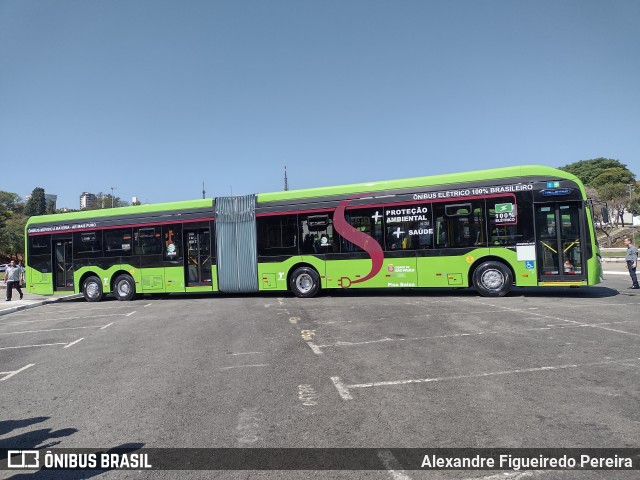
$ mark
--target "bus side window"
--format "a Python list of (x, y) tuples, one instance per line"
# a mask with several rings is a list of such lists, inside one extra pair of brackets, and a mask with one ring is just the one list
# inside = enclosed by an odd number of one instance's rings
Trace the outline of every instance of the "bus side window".
[(294, 255), (298, 254), (298, 237), (296, 229), (297, 215), (285, 215), (287, 216), (267, 217), (257, 218), (258, 255), (265, 256), (290, 255)]
[(131, 255), (132, 249), (132, 232), (131, 228), (119, 228), (115, 229), (105, 230), (103, 239), (104, 251), (105, 256), (126, 256)]
[(435, 224), (435, 232), (436, 248), (444, 248), (448, 247), (448, 241), (447, 222), (444, 217), (437, 217)]
[(134, 250), (135, 254), (140, 255), (160, 254), (161, 250), (160, 227), (139, 227), (134, 230)]
[(330, 214), (314, 214), (310, 215), (300, 215), (298, 223), (299, 227), (299, 235), (302, 240), (300, 247), (302, 254), (321, 254), (332, 253), (337, 246), (334, 237), (333, 222)]
[(163, 260), (169, 262), (182, 262), (182, 226), (178, 224), (178, 225), (162, 225), (163, 244), (162, 246), (163, 252)]
[(76, 232), (73, 235), (73, 254), (74, 258), (89, 258), (102, 256), (102, 236), (103, 232), (99, 230), (94, 231)]
[(456, 248), (482, 246), (486, 245), (486, 229), (483, 211), (484, 201), (469, 202), (450, 204), (434, 204), (436, 248)]
[(523, 241), (523, 235), (518, 232), (518, 207), (513, 196), (494, 198), (487, 199), (487, 215), (489, 223), (489, 242), (490, 246), (511, 246)]
[[(356, 209), (346, 212), (345, 218), (348, 223), (357, 230), (373, 238), (381, 247), (383, 244), (383, 227), (382, 216), (379, 209), (371, 209), (364, 208), (362, 209)], [(350, 242), (344, 238), (341, 238), (341, 253), (350, 252), (363, 251), (362, 248)]]

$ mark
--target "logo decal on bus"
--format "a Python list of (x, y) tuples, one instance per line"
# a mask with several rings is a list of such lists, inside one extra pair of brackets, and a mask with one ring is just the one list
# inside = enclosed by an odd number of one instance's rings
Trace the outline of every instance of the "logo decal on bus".
[(366, 276), (353, 280), (347, 277), (342, 277), (340, 284), (343, 288), (347, 288), (352, 284), (364, 282), (372, 278), (381, 270), (384, 260), (384, 254), (381, 246), (374, 238), (358, 230), (349, 224), (345, 218), (345, 211), (347, 206), (352, 200), (344, 200), (337, 208), (334, 215), (334, 227), (339, 234), (347, 240), (363, 249), (368, 254), (372, 261), (371, 270)]

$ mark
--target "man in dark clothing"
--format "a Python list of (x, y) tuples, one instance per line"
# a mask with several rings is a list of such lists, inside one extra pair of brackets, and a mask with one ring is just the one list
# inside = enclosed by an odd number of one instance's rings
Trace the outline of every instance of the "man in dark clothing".
[(625, 237), (624, 242), (627, 247), (625, 258), (628, 270), (632, 281), (632, 285), (629, 289), (639, 289), (640, 287), (637, 280), (636, 271), (638, 255), (638, 251), (637, 247), (633, 245), (631, 240)]
[(6, 284), (6, 301), (11, 301), (12, 297), (12, 291), (14, 287), (15, 287), (19, 294), (21, 299), (23, 298), (23, 294), (20, 287), (22, 272), (21, 268), (16, 266), (15, 261), (11, 261), (9, 266), (6, 268), (5, 273), (4, 279)]

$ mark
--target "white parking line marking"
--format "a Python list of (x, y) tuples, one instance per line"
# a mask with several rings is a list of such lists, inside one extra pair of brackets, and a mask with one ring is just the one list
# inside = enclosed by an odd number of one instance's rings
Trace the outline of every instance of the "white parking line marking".
[(151, 303), (144, 305), (143, 308), (146, 308), (152, 305)]
[(25, 348), (40, 347), (49, 346), (62, 345), (66, 345), (66, 343), (62, 342), (58, 342), (60, 343), (37, 344), (31, 345), (17, 346), (5, 347), (1, 347), (0, 350), (17, 349)]
[(620, 330), (609, 328), (603, 327), (598, 325), (594, 326), (594, 327), (609, 331), (621, 333), (634, 336), (640, 336), (640, 334), (628, 332)]
[(72, 342), (68, 344), (64, 347), (65, 349), (70, 347), (78, 343), (84, 339), (84, 337), (81, 338)]
[[(397, 320), (404, 318), (421, 318), (436, 317), (456, 315), (477, 315), (492, 314), (504, 312), (513, 312), (524, 313), (531, 312), (531, 315), (536, 315), (538, 311), (551, 310), (557, 310), (557, 307), (552, 305), (539, 307), (524, 307), (518, 308), (480, 302), (476, 300), (462, 298), (455, 302), (468, 302), (478, 306), (494, 308), (490, 310), (480, 310), (468, 312), (455, 311), (443, 312), (435, 314), (424, 314), (397, 318)], [(640, 305), (640, 302), (625, 302), (621, 303), (601, 302), (584, 302), (567, 304), (574, 308), (587, 308), (592, 309), (598, 307), (622, 307), (632, 305)], [(312, 314), (317, 314), (326, 317), (328, 311), (338, 310), (328, 306), (322, 309), (307, 309), (305, 313)], [(352, 320), (334, 320), (329, 322), (322, 322), (323, 324), (352, 322)], [(384, 307), (386, 305), (372, 306), (376, 308)], [(376, 317), (376, 320), (381, 320), (385, 317)], [(340, 314), (344, 310), (340, 307)], [(358, 308), (366, 308), (364, 305)], [(411, 305), (421, 305), (417, 303)], [(538, 316), (543, 316), (539, 313)], [(372, 320), (367, 319), (368, 322)]]
[[(431, 317), (454, 316), (459, 316), (463, 314), (462, 312), (441, 312), (443, 313), (431, 314), (425, 314), (417, 315), (413, 318)], [(486, 314), (504, 313), (504, 310), (484, 310), (482, 311), (473, 311), (464, 313), (464, 315), (470, 315), (478, 316)], [(535, 310), (535, 308), (527, 309), (508, 309), (512, 311), (516, 311), (519, 313), (527, 313), (528, 310)], [(536, 315), (533, 312), (532, 315)], [(506, 306), (502, 308), (507, 308)]]
[[(620, 365), (621, 365), (634, 368), (638, 368), (639, 366), (640, 365), (628, 363), (622, 363), (621, 361)], [(617, 395), (612, 395), (615, 396), (619, 396), (619, 394)]]
[(21, 320), (5, 322), (0, 322), (0, 325), (12, 325), (34, 323), (48, 321), (60, 321), (81, 320), (85, 319), (90, 320), (97, 318), (109, 317), (118, 316), (127, 316), (124, 314), (112, 314), (96, 315), (84, 317), (77, 317), (55, 318), (47, 318), (35, 320)]
[(125, 315), (127, 317), (128, 317), (134, 314), (135, 312), (136, 314), (136, 311), (132, 311), (134, 312), (131, 312)]
[(456, 380), (460, 380), (517, 374), (522, 373), (527, 373), (553, 371), (588, 367), (595, 366), (602, 366), (616, 364), (620, 365), (626, 362), (632, 362), (640, 359), (640, 358), (629, 358), (631, 359), (610, 360), (599, 362), (580, 364), (573, 364), (552, 366), (536, 367), (525, 369), (519, 369), (503, 371), (487, 372), (476, 374), (437, 377), (418, 379), (412, 379), (389, 381), (385, 381), (346, 385), (341, 381), (340, 377), (330, 377), (341, 397), (346, 400), (352, 400), (350, 390), (358, 388), (368, 388), (380, 386), (391, 386), (413, 384), (429, 383)]
[(0, 372), (0, 375), (8, 374), (8, 375), (0, 379), (0, 382), (4, 381), (27, 369), (35, 365), (36, 364), (29, 364), (17, 370), (12, 372)]
[(316, 355), (322, 355), (323, 353), (317, 345), (310, 341), (306, 341), (307, 344)]
[(411, 477), (407, 475), (404, 471), (400, 469), (400, 465), (396, 458), (393, 455), (390, 450), (379, 450), (377, 453), (378, 458), (381, 460), (385, 468), (394, 480), (411, 480)]
[(221, 371), (228, 370), (236, 368), (244, 368), (261, 367), (265, 367), (269, 365), (267, 364), (255, 364), (251, 365), (244, 365), (232, 366), (220, 368)]
[(552, 324), (541, 327), (522, 329), (505, 329), (481, 332), (469, 333), (460, 333), (420, 337), (400, 338), (390, 338), (386, 337), (381, 339), (357, 342), (353, 342), (339, 341), (333, 344), (314, 345), (317, 349), (337, 347), (346, 347), (391, 342), (417, 341), (426, 340), (451, 338), (466, 337), (471, 337), (506, 334), (511, 335), (523, 334), (529, 332), (570, 329), (579, 328), (600, 328), (626, 334), (640, 336), (640, 335), (628, 332), (603, 327), (603, 325), (609, 325), (623, 323), (635, 322), (640, 320), (640, 318), (614, 322), (605, 322), (597, 324), (591, 324), (571, 322), (563, 324)]
[[(132, 307), (129, 305), (114, 305), (106, 307), (84, 308), (69, 308), (55, 307), (55, 305), (47, 305), (43, 307), (46, 312), (50, 313), (82, 313), (95, 311), (100, 310), (113, 310), (117, 308), (124, 309), (129, 309)], [(23, 312), (19, 312), (13, 315), (31, 315), (31, 313)], [(80, 307), (80, 305), (77, 306)]]
[(113, 322), (111, 323), (110, 323), (101, 327), (100, 330), (103, 330), (114, 324), (114, 322)]
[[(499, 312), (504, 312), (525, 313), (523, 310), (515, 308), (505, 307), (502, 306), (479, 302), (477, 300), (469, 299), (461, 299), (461, 301), (477, 304), (479, 303), (483, 305), (501, 309)], [(550, 315), (538, 314), (534, 312), (526, 312), (527, 314), (535, 317), (539, 317), (549, 319), (566, 322), (575, 323), (577, 324), (582, 322), (575, 321), (563, 318), (551, 316)], [(555, 309), (558, 308), (554, 306), (546, 307)], [(587, 305), (591, 307), (591, 305)]]
[(72, 327), (52, 329), (41, 330), (29, 331), (7, 332), (4, 332), (0, 333), (0, 335), (10, 335), (14, 334), (33, 333), (49, 332), (56, 331), (60, 331), (80, 329), (97, 328), (101, 328), (101, 326), (83, 326), (81, 327)]
[(636, 322), (640, 320), (640, 319), (632, 318), (631, 319), (625, 320), (607, 322), (603, 322), (594, 324), (589, 324), (585, 323), (581, 324), (577, 324), (572, 323), (568, 324), (567, 323), (563, 324), (550, 324), (546, 326), (550, 327), (563, 329), (566, 328), (571, 328), (588, 327), (599, 328), (604, 325), (612, 325), (624, 323)]
[[(392, 341), (405, 341), (410, 339), (393, 339), (384, 337), (386, 338), (376, 340), (357, 342), (348, 342), (340, 341), (333, 344), (317, 345), (316, 348), (325, 348), (341, 346), (351, 346), (372, 344)], [(420, 338), (418, 337), (412, 339), (414, 340), (420, 339), (435, 338), (441, 338), (442, 336), (436, 337), (425, 337)], [(471, 334), (456, 334), (452, 336), (469, 335)]]
[(348, 389), (341, 380), (340, 377), (335, 376), (337, 377), (331, 377), (331, 379), (339, 393), (341, 397), (345, 400), (352, 400), (353, 398), (350, 393)]
[(260, 354), (264, 354), (264, 352), (239, 352), (237, 353), (233, 353), (230, 355), (249, 355)]

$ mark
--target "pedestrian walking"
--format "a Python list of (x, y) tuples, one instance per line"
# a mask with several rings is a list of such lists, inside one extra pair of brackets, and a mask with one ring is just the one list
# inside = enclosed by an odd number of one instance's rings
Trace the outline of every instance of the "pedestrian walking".
[(629, 289), (639, 289), (640, 287), (638, 283), (636, 272), (637, 263), (638, 257), (638, 249), (632, 242), (630, 238), (625, 238), (624, 242), (627, 247), (625, 258), (628, 270), (632, 281), (632, 285)]
[(10, 265), (6, 269), (4, 279), (6, 286), (6, 301), (11, 301), (12, 297), (12, 291), (15, 286), (21, 300), (23, 298), (23, 294), (20, 285), (22, 274), (22, 270), (20, 267), (16, 266), (15, 261), (11, 260)]

